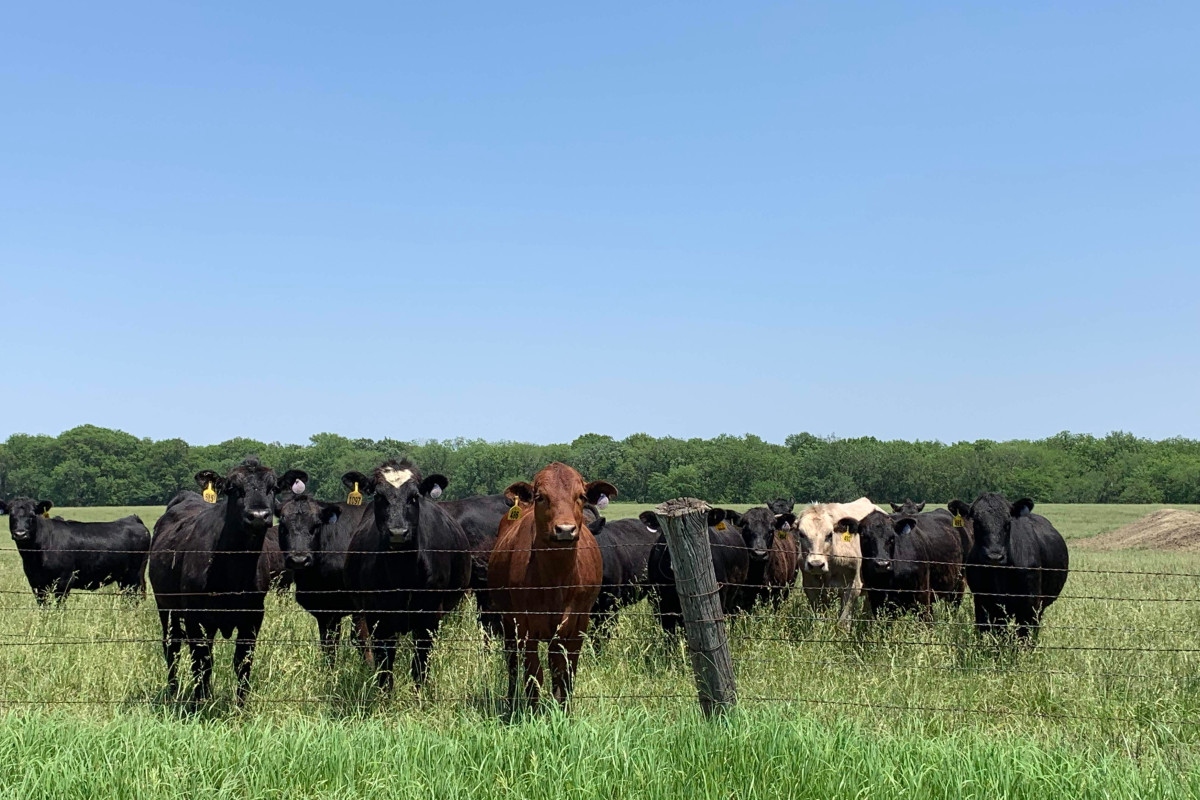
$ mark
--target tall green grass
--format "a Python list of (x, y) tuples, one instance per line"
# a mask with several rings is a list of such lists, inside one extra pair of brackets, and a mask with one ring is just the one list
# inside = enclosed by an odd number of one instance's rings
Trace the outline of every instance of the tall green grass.
[[(471, 601), (449, 619), (435, 649), (430, 683), (419, 695), (403, 683), (385, 698), (356, 654), (345, 648), (332, 671), (320, 663), (315, 625), (289, 596), (270, 596), (248, 708), (233, 708), (232, 645), (216, 648), (215, 703), (190, 716), (163, 697), (164, 669), (152, 598), (137, 606), (111, 592), (76, 593), (58, 609), (37, 609), (14, 553), (5, 550), (0, 566), (0, 797), (68, 797), (108, 793), (130, 797), (317, 796), (557, 797), (946, 796), (962, 797), (1195, 796), (1200, 740), (1200, 557), (1160, 553), (1075, 551), (1064, 597), (1050, 609), (1038, 649), (1014, 652), (975, 640), (969, 606), (939, 609), (933, 625), (908, 617), (889, 623), (860, 623), (849, 634), (810, 612), (802, 596), (730, 624), (741, 705), (727, 724), (697, 719), (694, 686), (681, 644), (664, 639), (644, 602), (625, 610), (610, 640), (585, 650), (572, 710), (510, 725), (500, 722), (505, 679), (502, 654), (475, 623)], [(1041, 508), (1069, 536), (1107, 526), (1113, 507)]]

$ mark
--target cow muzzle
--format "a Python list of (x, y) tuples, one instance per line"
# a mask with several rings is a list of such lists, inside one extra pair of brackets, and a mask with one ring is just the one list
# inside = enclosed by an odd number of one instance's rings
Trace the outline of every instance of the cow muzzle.
[(389, 544), (393, 546), (400, 546), (410, 544), (413, 538), (412, 532), (411, 528), (388, 528), (388, 536)]
[(565, 525), (555, 525), (552, 534), (552, 540), (562, 542), (569, 542), (577, 540), (579, 536), (578, 531), (578, 526), (571, 524)]
[(1002, 565), (1006, 559), (1006, 555), (1004, 551), (987, 551), (986, 556), (991, 565)]
[(313, 558), (311, 554), (307, 553), (294, 553), (288, 555), (285, 560), (285, 564), (288, 569), (299, 570), (309, 567), (313, 562)]
[(873, 564), (876, 571), (883, 572), (890, 572), (892, 569), (892, 561), (885, 559), (874, 559)]
[(824, 559), (806, 559), (804, 563), (804, 571), (811, 573), (828, 573), (829, 569), (827, 561)]
[(26, 530), (18, 530), (10, 532), (12, 539), (16, 542), (23, 542), (28, 541), (31, 537), (30, 531)]
[(768, 552), (766, 549), (756, 549), (752, 551), (751, 556), (752, 560), (759, 562), (767, 560)]
[(270, 509), (246, 509), (242, 515), (244, 524), (248, 527), (257, 529), (269, 527), (271, 521), (272, 513)]

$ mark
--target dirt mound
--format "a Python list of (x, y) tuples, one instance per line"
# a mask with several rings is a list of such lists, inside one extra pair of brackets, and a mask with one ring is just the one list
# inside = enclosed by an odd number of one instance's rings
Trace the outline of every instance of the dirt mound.
[(1078, 544), (1088, 549), (1103, 550), (1144, 549), (1184, 552), (1200, 552), (1200, 513), (1173, 509), (1162, 509), (1151, 513), (1140, 519), (1115, 530), (1079, 541)]

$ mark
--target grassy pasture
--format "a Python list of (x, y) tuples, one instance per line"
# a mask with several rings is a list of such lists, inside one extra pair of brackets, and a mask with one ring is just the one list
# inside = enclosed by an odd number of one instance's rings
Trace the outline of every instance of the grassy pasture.
[[(499, 646), (480, 633), (470, 603), (449, 620), (434, 651), (431, 684), (419, 695), (401, 685), (391, 697), (380, 697), (355, 653), (344, 651), (332, 673), (318, 662), (315, 623), (286, 596), (270, 596), (250, 704), (243, 712), (232, 708), (231, 644), (217, 647), (214, 705), (188, 718), (163, 700), (164, 671), (152, 598), (136, 606), (110, 592), (76, 593), (60, 608), (39, 611), (25, 582), (16, 553), (6, 541), (0, 560), (0, 797), (176, 797), (272, 796), (602, 797), (1095, 797), (1200, 796), (1200, 724), (1200, 691), (1200, 557), (1150, 552), (1072, 553), (1073, 572), (1034, 652), (1003, 652), (974, 641), (969, 607), (940, 609), (933, 626), (908, 617), (888, 624), (861, 623), (849, 634), (813, 614), (797, 595), (777, 613), (761, 612), (730, 626), (742, 706), (730, 721), (713, 725), (697, 718), (688, 662), (679, 643), (664, 641), (644, 602), (625, 611), (612, 639), (584, 654), (573, 710), (511, 725), (498, 721), (505, 679)], [(1154, 506), (1038, 506), (1071, 539), (1094, 535), (1148, 513)], [(109, 519), (136, 512), (151, 526), (161, 508), (56, 510), (70, 519)], [(645, 506), (612, 504), (609, 518), (634, 515)]]

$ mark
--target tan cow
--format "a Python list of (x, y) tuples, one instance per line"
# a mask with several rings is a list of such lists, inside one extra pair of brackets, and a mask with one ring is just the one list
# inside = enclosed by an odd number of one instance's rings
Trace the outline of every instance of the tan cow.
[(862, 587), (860, 572), (861, 552), (858, 536), (848, 531), (835, 532), (837, 521), (849, 517), (859, 521), (872, 512), (880, 509), (864, 496), (850, 503), (813, 503), (803, 510), (797, 522), (797, 537), (801, 550), (802, 583), (810, 604), (816, 612), (828, 607), (840, 594), (839, 625), (848, 629), (855, 603)]

